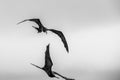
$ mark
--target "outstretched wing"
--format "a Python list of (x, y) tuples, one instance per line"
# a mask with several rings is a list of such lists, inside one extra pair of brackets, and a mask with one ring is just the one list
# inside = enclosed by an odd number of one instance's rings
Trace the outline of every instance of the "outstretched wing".
[(18, 23), (17, 24), (17, 25), (27, 21), (29, 20), (27, 19), (22, 21)]
[(49, 44), (48, 44), (46, 49), (45, 56), (45, 66), (44, 67), (48, 69), (51, 69), (53, 65), (53, 63), (50, 56), (49, 48)]
[(36, 65), (31, 63), (31, 65), (32, 65), (38, 68), (42, 69), (42, 68)]
[(66, 48), (67, 52), (69, 52), (68, 45), (64, 35), (61, 31), (56, 30), (52, 29), (49, 29), (49, 31), (51, 31), (56, 34), (60, 37), (63, 43), (65, 48)]

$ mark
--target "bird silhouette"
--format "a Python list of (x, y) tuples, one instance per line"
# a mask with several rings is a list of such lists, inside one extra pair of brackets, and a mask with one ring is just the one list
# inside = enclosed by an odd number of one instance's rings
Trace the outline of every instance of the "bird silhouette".
[(59, 80), (59, 78), (55, 76), (52, 70), (53, 63), (50, 56), (49, 49), (49, 44), (48, 44), (46, 49), (45, 56), (45, 64), (42, 68), (36, 65), (31, 63), (31, 65), (35, 66), (36, 67), (45, 71), (49, 77), (54, 78), (58, 78)]
[(35, 28), (38, 32), (38, 33), (45, 32), (47, 35), (47, 31), (50, 31), (56, 34), (60, 37), (62, 42), (63, 42), (65, 49), (66, 47), (67, 52), (69, 52), (68, 44), (67, 43), (66, 39), (64, 35), (61, 31), (53, 29), (48, 29), (42, 25), (42, 24), (39, 18), (34, 18), (32, 19), (26, 19), (18, 23), (18, 24), (22, 23), (26, 21), (32, 21), (36, 23), (39, 27), (38, 28), (34, 26), (31, 27)]

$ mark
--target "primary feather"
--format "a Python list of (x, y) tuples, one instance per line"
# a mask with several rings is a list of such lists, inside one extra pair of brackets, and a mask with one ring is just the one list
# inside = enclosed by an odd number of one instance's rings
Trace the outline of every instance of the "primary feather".
[(58, 35), (61, 39), (63, 43), (65, 48), (66, 48), (67, 52), (69, 52), (68, 45), (64, 35), (62, 32), (54, 29), (49, 29), (49, 30)]

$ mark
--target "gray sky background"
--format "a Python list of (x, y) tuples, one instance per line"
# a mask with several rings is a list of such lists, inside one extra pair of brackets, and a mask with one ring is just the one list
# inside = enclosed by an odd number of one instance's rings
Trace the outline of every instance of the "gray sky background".
[[(28, 64), (32, 62), (41, 66), (44, 64), (44, 54), (45, 48), (48, 43), (51, 43), (51, 55), (54, 62), (54, 70), (58, 71), (59, 73), (64, 74), (69, 77), (69, 76), (77, 79), (86, 80), (96, 80), (96, 78), (101, 80), (101, 75), (103, 79), (110, 80), (108, 77), (112, 76), (111, 80), (115, 80), (114, 77), (116, 77), (115, 74), (119, 75), (120, 57), (120, 36), (119, 38), (120, 32), (120, 5), (119, 7), (120, 1), (118, 0), (8, 0), (0, 0), (0, 57), (0, 75), (2, 79), (7, 80), (6, 75), (9, 75), (8, 79), (14, 80), (16, 76), (22, 78), (23, 80), (32, 76), (31, 80), (37, 77), (41, 79), (40, 75), (46, 75), (45, 73)], [(16, 25), (19, 21), (31, 18), (40, 18), (42, 22), (47, 28), (51, 28), (60, 30), (64, 33), (68, 43), (70, 50), (69, 55), (65, 50), (59, 38), (54, 34), (50, 32), (48, 35), (44, 34), (37, 34), (36, 30), (35, 30), (30, 26), (38, 26), (30, 21), (20, 25)]]

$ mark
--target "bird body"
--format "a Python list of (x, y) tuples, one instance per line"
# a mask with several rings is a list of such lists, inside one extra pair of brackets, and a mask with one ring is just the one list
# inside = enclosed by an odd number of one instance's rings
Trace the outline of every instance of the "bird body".
[(18, 23), (19, 24), (26, 21), (32, 21), (36, 23), (36, 25), (37, 23), (39, 27), (38, 28), (33, 26), (32, 27), (36, 29), (38, 32), (38, 33), (45, 32), (47, 35), (47, 31), (50, 31), (56, 34), (60, 37), (62, 42), (63, 42), (65, 49), (66, 47), (67, 52), (69, 52), (68, 45), (64, 35), (62, 32), (54, 29), (48, 29), (42, 25), (41, 21), (39, 20), (41, 19), (35, 18), (31, 19), (26, 19)]
[(74, 79), (68, 78), (64, 76), (63, 76), (60, 74), (54, 71), (52, 71), (53, 62), (52, 61), (50, 55), (49, 49), (49, 45), (47, 45), (47, 48), (45, 54), (45, 65), (42, 67), (40, 67), (36, 65), (31, 63), (31, 65), (32, 65), (40, 69), (41, 69), (46, 72), (48, 76), (52, 78), (56, 78), (59, 79), (59, 78), (55, 76), (58, 75), (59, 76), (66, 80), (76, 80)]
[(52, 68), (53, 64), (50, 56), (49, 50), (49, 46), (48, 44), (46, 49), (45, 56), (45, 64), (42, 68), (36, 65), (31, 63), (31, 65), (35, 66), (36, 67), (45, 71), (49, 77), (54, 78), (52, 77), (59, 78), (57, 77), (56, 77), (52, 71)]

